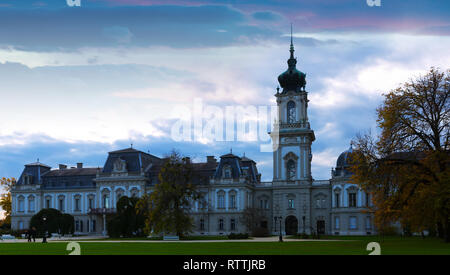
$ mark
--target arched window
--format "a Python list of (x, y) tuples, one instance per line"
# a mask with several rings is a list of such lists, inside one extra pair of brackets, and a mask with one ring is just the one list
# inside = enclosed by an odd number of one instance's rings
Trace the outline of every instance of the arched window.
[(237, 207), (236, 198), (236, 191), (233, 190), (229, 192), (229, 208), (231, 209), (235, 209)]
[(131, 197), (137, 198), (138, 196), (139, 198), (139, 190), (135, 187), (131, 189), (130, 194), (131, 192)]
[(72, 210), (77, 211), (81, 211), (81, 197), (80, 195), (76, 195), (75, 197), (74, 195), (74, 207), (73, 207), (74, 209)]
[(108, 194), (104, 194), (103, 197), (103, 207), (105, 208), (109, 208), (109, 196)]
[(51, 208), (52, 206), (52, 197), (50, 196), (46, 196), (45, 199), (45, 208)]
[(296, 168), (295, 161), (291, 159), (287, 161), (287, 179), (290, 180), (295, 180), (296, 176)]
[(35, 210), (35, 199), (33, 195), (29, 195), (31, 196), (28, 196), (28, 212), (34, 212)]
[(287, 104), (287, 122), (290, 123), (294, 123), (296, 120), (296, 108), (295, 110), (296, 105), (293, 101), (289, 101)]
[(23, 196), (19, 196), (18, 199), (18, 210), (19, 212), (23, 212), (25, 211), (24, 200), (25, 200)]
[(65, 210), (65, 196), (61, 195), (58, 198), (58, 210), (62, 212), (66, 211)]
[(225, 192), (222, 190), (218, 192), (217, 196), (218, 202), (217, 204), (219, 209), (224, 209), (225, 207)]

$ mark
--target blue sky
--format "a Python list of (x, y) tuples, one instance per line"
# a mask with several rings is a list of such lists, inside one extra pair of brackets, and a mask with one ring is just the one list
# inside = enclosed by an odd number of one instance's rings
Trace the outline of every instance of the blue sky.
[(273, 95), (278, 84), (277, 76), (287, 68), (290, 24), (294, 26), (294, 41), (299, 69), (307, 74), (307, 89), (310, 101), (309, 117), (317, 138), (313, 146), (313, 178), (328, 179), (339, 153), (347, 149), (356, 133), (370, 129), (375, 130), (375, 108), (380, 105), (384, 93), (410, 79), (425, 73), (432, 66), (446, 69), (450, 63), (450, 1), (381, 0), (381, 7), (368, 7), (366, 0), (222, 1), (81, 0), (81, 7), (69, 7), (64, 0), (1, 0), (0, 5), (0, 136), (0, 177), (18, 177), (25, 164), (39, 160), (54, 167), (61, 163), (73, 165), (78, 161), (94, 167), (103, 166), (108, 151), (126, 147), (133, 143), (134, 147), (161, 156), (175, 148), (199, 161), (212, 153), (217, 157), (233, 149), (233, 153), (250, 157), (257, 161), (264, 181), (272, 178), (272, 154), (259, 152), (259, 141), (233, 142), (216, 142), (209, 140), (178, 142), (171, 139), (170, 128), (180, 116), (172, 111), (180, 106), (191, 107), (195, 98), (201, 98), (204, 103), (220, 107), (242, 105), (269, 106), (275, 104)]

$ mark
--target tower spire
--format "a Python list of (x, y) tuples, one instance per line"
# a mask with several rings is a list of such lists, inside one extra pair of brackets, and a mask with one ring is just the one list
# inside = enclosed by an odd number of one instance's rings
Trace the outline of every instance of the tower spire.
[(292, 22), (291, 24), (291, 37), (290, 52), (290, 59), (294, 59), (294, 53), (295, 49), (294, 51), (293, 40), (293, 35), (292, 26)]

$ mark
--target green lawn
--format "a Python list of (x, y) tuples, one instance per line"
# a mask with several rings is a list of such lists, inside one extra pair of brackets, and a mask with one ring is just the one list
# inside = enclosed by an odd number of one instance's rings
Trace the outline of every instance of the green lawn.
[[(227, 242), (189, 243), (178, 242), (168, 243), (159, 243), (150, 241), (137, 243), (127, 243), (85, 242), (81, 243), (81, 255), (196, 255), (311, 255), (366, 255), (370, 253), (366, 249), (367, 242), (376, 241), (380, 243), (382, 255), (403, 254), (401, 255), (422, 254), (430, 255), (443, 254), (450, 255), (450, 244), (445, 243), (438, 239), (432, 239), (388, 237), (382, 239), (378, 237), (342, 237), (349, 241), (331, 242), (285, 242), (281, 243), (275, 242), (235, 242), (231, 241)], [(38, 243), (0, 243), (0, 255), (36, 255), (40, 254), (49, 255), (64, 255), (69, 253), (66, 249), (67, 243), (59, 243), (51, 242), (46, 244)]]

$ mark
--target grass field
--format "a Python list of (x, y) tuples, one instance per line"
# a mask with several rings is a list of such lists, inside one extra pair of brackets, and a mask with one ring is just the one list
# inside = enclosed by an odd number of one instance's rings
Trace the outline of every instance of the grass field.
[[(80, 242), (82, 255), (367, 255), (366, 245), (373, 240), (380, 243), (382, 255), (418, 255), (436, 255), (443, 254), (450, 255), (450, 244), (445, 243), (438, 239), (432, 239), (387, 237), (383, 239), (376, 237), (344, 237), (348, 241), (310, 242), (285, 242), (281, 243), (275, 242), (201, 242), (191, 243), (175, 242), (171, 243), (143, 242), (129, 243), (87, 242)], [(46, 244), (38, 243), (0, 243), (0, 255), (66, 255), (70, 253), (66, 249), (67, 243), (51, 242)]]

